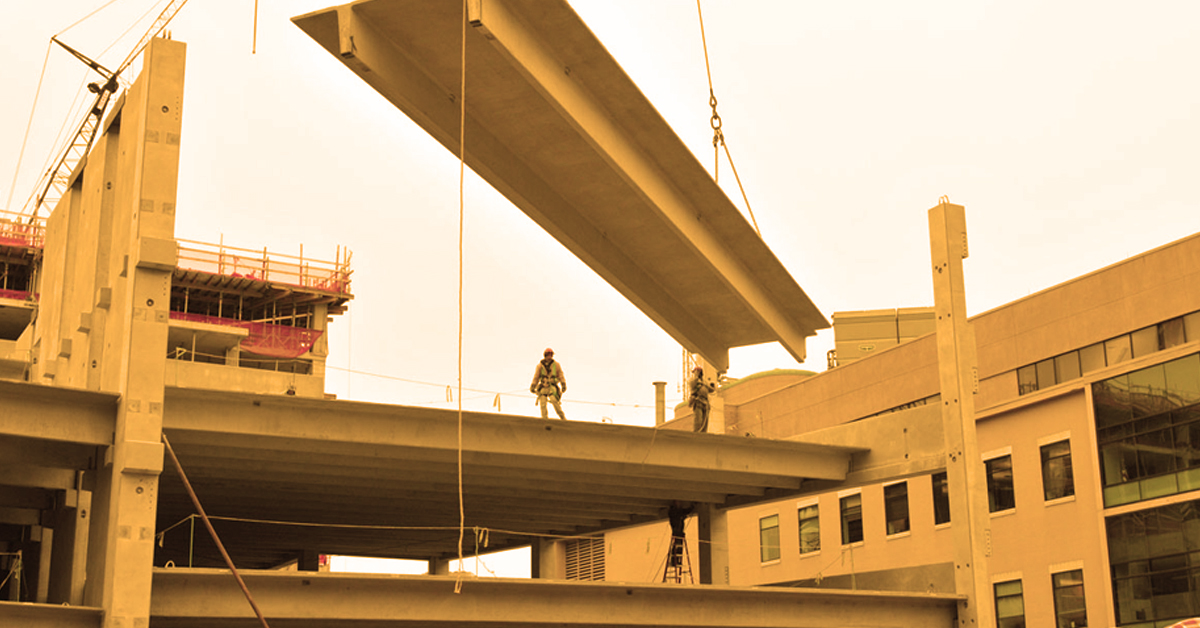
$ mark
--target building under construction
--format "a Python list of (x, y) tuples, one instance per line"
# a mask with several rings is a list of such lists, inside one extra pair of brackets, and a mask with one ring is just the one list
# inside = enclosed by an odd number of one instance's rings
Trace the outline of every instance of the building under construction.
[[(1191, 428), (1200, 400), (1200, 239), (1192, 237), (967, 320), (963, 297), (964, 209), (944, 201), (929, 211), (935, 295), (933, 314), (905, 310), (838, 346), (862, 353), (819, 375), (767, 374), (724, 385), (716, 394), (708, 433), (691, 433), (686, 409), (653, 429), (346, 401), (324, 395), (326, 331), (352, 300), (350, 254), (339, 249), (330, 261), (179, 239), (174, 232), (186, 44), (155, 39), (146, 50), (143, 73), (115, 104), (48, 219), (8, 214), (0, 224), (0, 623), (23, 626), (527, 626), (918, 626), (1125, 625), (1154, 628), (1200, 613), (1195, 516)], [(295, 18), (294, 23), (457, 155), (465, 131), (464, 161), (707, 365), (723, 372), (730, 348), (775, 340), (803, 360), (806, 338), (829, 324), (793, 278), (565, 2), (470, 2), (465, 43), (460, 6), (440, 1), (366, 0)], [(472, 578), (449, 570), (459, 556), (531, 547), (531, 579)], [(414, 559), (429, 563), (425, 576), (341, 574), (319, 570), (326, 554)], [(681, 503), (692, 509), (681, 562), (667, 561), (667, 515)], [(466, 47), (474, 104), (461, 110), (459, 48)], [(841, 320), (880, 323), (879, 312), (843, 314)]]

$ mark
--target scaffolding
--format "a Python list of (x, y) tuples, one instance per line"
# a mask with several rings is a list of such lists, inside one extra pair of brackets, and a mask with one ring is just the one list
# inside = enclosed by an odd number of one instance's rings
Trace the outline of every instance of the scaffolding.
[(269, 252), (265, 247), (260, 250), (249, 249), (182, 239), (178, 239), (178, 257), (177, 266), (181, 269), (283, 284), (340, 295), (350, 295), (350, 263), (351, 251), (338, 245), (334, 262), (305, 258), (301, 247), (299, 256)]

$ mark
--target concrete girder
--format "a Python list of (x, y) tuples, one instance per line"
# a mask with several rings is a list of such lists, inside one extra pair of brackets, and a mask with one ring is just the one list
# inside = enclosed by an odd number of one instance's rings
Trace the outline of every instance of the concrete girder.
[(103, 617), (103, 609), (94, 607), (72, 606), (52, 604), (40, 604), (0, 601), (0, 625), (9, 626), (19, 626), (23, 628), (100, 628)]
[[(676, 339), (722, 370), (728, 367), (728, 348), (778, 340), (800, 361), (804, 356), (804, 339), (829, 324), (704, 169), (565, 2), (488, 2), (475, 3), (472, 14), (475, 33), (468, 33), (466, 163)], [(297, 17), (294, 22), (456, 155), (459, 150), (459, 68), (461, 12), (445, 3), (398, 0), (369, 0)]]
[[(737, 483), (739, 475), (757, 478), (752, 484), (783, 477), (780, 487), (789, 487), (796, 478), (845, 479), (850, 455), (865, 449), (736, 437), (583, 422), (549, 422), (530, 418), (471, 412), (464, 413), (462, 449), (484, 466), (497, 458), (526, 467), (550, 470), (577, 469), (582, 464), (614, 464), (614, 473), (628, 467), (627, 475), (641, 477), (686, 470), (690, 479)], [(272, 442), (329, 454), (369, 455), (383, 453), (386, 448), (403, 448), (406, 456), (426, 456), (435, 461), (457, 450), (457, 413), (450, 410), (370, 404), (365, 403), (168, 388), (163, 429), (234, 435), (269, 437)]]
[(0, 435), (31, 438), (42, 440), (93, 445), (111, 445), (119, 396), (113, 394), (69, 389), (23, 382), (0, 381), (0, 406), (4, 407), (4, 412), (0, 412)]
[[(951, 595), (757, 587), (700, 587), (656, 584), (586, 583), (485, 578), (464, 581), (461, 594), (456, 594), (454, 576), (371, 576), (354, 574), (246, 572), (242, 575), (268, 621), (280, 621), (292, 628), (340, 625), (430, 628), (448, 625), (485, 628), (504, 628), (537, 625), (567, 625), (585, 617), (588, 628), (662, 627), (743, 628), (812, 628), (832, 626), (951, 628), (958, 598)], [(251, 626), (256, 620), (226, 569), (155, 569), (150, 624), (156, 628)]]

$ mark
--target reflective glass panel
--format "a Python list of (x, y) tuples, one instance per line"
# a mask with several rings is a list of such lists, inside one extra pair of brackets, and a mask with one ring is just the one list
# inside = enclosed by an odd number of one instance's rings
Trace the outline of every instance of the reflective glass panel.
[(934, 508), (934, 519), (935, 525), (949, 523), (951, 519), (950, 514), (949, 494), (948, 487), (948, 478), (946, 472), (932, 474), (932, 485)]
[(863, 540), (863, 529), (861, 499), (861, 493), (840, 498), (842, 533), (842, 543), (845, 545)]
[(1034, 364), (1018, 369), (1017, 374), (1018, 379), (1019, 395), (1028, 394), (1038, 390), (1037, 377), (1036, 370)]
[(1131, 343), (1129, 335), (1123, 335), (1116, 338), (1111, 339), (1105, 342), (1106, 363), (1110, 366), (1129, 360), (1132, 356)]
[(1036, 363), (1035, 367), (1037, 372), (1038, 390), (1049, 388), (1057, 383), (1055, 370), (1054, 359), (1048, 359)]
[(1089, 373), (1104, 368), (1106, 364), (1104, 347), (1102, 343), (1098, 343), (1084, 348), (1079, 351), (1081, 368), (1083, 373)]
[(819, 507), (815, 505), (798, 509), (800, 552), (801, 554), (818, 551), (820, 550), (819, 517)]
[(1160, 347), (1158, 325), (1136, 331), (1131, 334), (1132, 354), (1134, 358), (1142, 357), (1158, 351)]
[(886, 531), (888, 535), (897, 534), (909, 531), (909, 514), (907, 494), (907, 482), (902, 482), (884, 487), (885, 501)]
[(774, 515), (760, 519), (760, 538), (761, 558), (762, 562), (766, 562), (779, 559), (780, 553), (779, 519), (778, 515)]
[(1055, 358), (1055, 366), (1057, 381), (1061, 383), (1076, 379), (1081, 376), (1080, 360), (1078, 352), (1073, 351)]
[(1200, 403), (1200, 354), (1195, 354), (1164, 364), (1166, 392), (1173, 405), (1178, 407)]

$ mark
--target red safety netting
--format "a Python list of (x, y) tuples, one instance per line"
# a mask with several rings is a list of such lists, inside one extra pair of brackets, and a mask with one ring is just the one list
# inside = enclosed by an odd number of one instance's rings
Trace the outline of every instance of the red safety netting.
[(172, 311), (169, 316), (173, 319), (243, 328), (248, 330), (249, 335), (238, 343), (241, 349), (259, 355), (278, 358), (296, 358), (311, 350), (316, 341), (320, 338), (323, 332), (318, 330), (259, 322), (255, 322), (211, 316)]
[(0, 289), (0, 298), (14, 299), (23, 301), (29, 299), (30, 295), (29, 291), (10, 290)]

